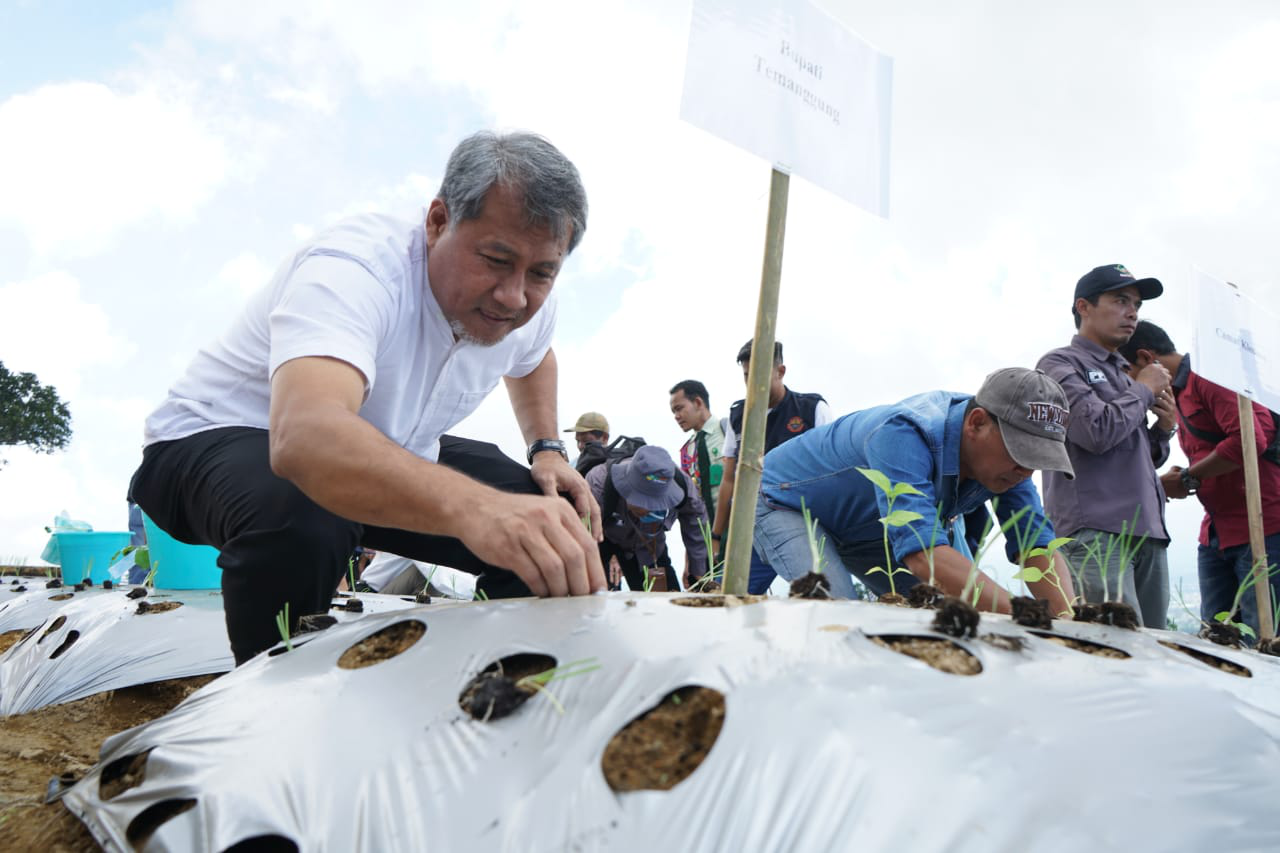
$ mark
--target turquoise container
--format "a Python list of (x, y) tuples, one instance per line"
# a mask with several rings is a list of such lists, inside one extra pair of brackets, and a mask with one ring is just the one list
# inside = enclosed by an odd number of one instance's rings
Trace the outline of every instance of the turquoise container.
[(154, 584), (157, 589), (219, 589), (221, 585), (221, 570), (216, 562), (220, 552), (213, 547), (187, 544), (175, 539), (159, 528), (144, 514), (143, 518), (151, 563), (156, 572)]
[(108, 568), (112, 565), (112, 556), (131, 543), (131, 533), (102, 531), (56, 531), (56, 535), (61, 563), (62, 580), (67, 584), (80, 583), (87, 574), (96, 585), (109, 578)]

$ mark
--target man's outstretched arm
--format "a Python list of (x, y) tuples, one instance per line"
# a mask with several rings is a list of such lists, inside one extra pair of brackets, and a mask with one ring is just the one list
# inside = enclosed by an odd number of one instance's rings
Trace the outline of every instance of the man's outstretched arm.
[(364, 376), (350, 364), (333, 358), (309, 357), (286, 361), (272, 376), (270, 415), (270, 459), (273, 472), (297, 485), (308, 497), (335, 514), (358, 522), (424, 533), (455, 536), (483, 561), (514, 571), (537, 595), (585, 594), (604, 586), (597, 548), (569, 504), (561, 499), (500, 492), (448, 468), (419, 458), (393, 442), (358, 415), (364, 392)]

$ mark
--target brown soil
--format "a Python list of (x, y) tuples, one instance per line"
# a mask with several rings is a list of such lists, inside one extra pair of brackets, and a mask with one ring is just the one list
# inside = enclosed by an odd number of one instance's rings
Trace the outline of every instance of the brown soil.
[(1016, 596), (1011, 599), (1012, 621), (1020, 625), (1031, 628), (1038, 628), (1047, 630), (1052, 627), (1052, 617), (1047, 600), (1033, 598), (1026, 596)]
[(19, 629), (0, 633), (0, 654), (2, 654), (19, 641), (27, 632), (24, 630)]
[(508, 716), (536, 694), (538, 688), (528, 683), (520, 684), (522, 679), (547, 672), (557, 666), (556, 658), (547, 655), (532, 653), (522, 653), (505, 657), (488, 665), (465, 685), (459, 696), (459, 706), (474, 719), (484, 722)]
[(818, 599), (826, 600), (831, 598), (829, 580), (825, 575), (811, 572), (791, 583), (789, 596), (793, 598)]
[(1131, 606), (1122, 602), (1104, 602), (1097, 604), (1084, 604), (1078, 605), (1075, 612), (1074, 621), (1097, 623), (1130, 630), (1137, 630), (1138, 626), (1137, 615)]
[(1185, 654), (1207, 665), (1236, 676), (1249, 678), (1253, 675), (1248, 668), (1182, 644), (1164, 640), (1159, 640), (1161, 645)]
[(906, 597), (908, 603), (911, 607), (921, 609), (933, 609), (940, 605), (945, 597), (941, 590), (935, 586), (927, 583), (919, 583), (909, 590)]
[(732, 595), (709, 595), (701, 597), (686, 597), (670, 599), (672, 604), (688, 607), (732, 607), (755, 603), (766, 600), (767, 596), (755, 595), (736, 596)]
[(38, 710), (32, 713), (0, 719), (0, 849), (27, 851), (92, 851), (100, 848), (80, 822), (59, 803), (42, 805), (49, 779), (69, 771), (80, 777), (97, 761), (102, 741), (108, 736), (163, 715), (196, 690), (217, 676), (199, 676), (125, 688)]
[(153, 603), (146, 601), (139, 601), (136, 612), (139, 615), (163, 613), (178, 609), (183, 606), (182, 602), (172, 601), (166, 601)]
[(1062, 635), (1039, 631), (1030, 631), (1034, 635), (1066, 647), (1082, 652), (1104, 657), (1118, 659), (1126, 659), (1131, 657), (1128, 653), (1116, 648), (1087, 640)]
[(869, 637), (873, 642), (899, 653), (918, 659), (934, 668), (947, 673), (962, 675), (976, 675), (982, 671), (982, 665), (976, 657), (952, 641), (938, 638), (903, 635), (881, 635)]
[(724, 723), (726, 707), (724, 695), (714, 689), (697, 686), (685, 686), (669, 693), (655, 706), (630, 722), (611, 739), (604, 752), (601, 763), (605, 779), (612, 789), (620, 792), (640, 790), (669, 790), (691, 775), (701, 764), (715, 743)]
[(1274, 637), (1269, 639), (1263, 640), (1258, 643), (1257, 650), (1263, 654), (1275, 656), (1280, 656), (1280, 638)]
[(55, 595), (49, 598), (50, 601), (64, 601), (70, 599), (74, 597), (74, 592), (72, 593), (67, 593)]
[(957, 598), (948, 596), (937, 609), (935, 617), (931, 625), (933, 629), (949, 636), (960, 638), (976, 636), (976, 630), (980, 620), (980, 616), (976, 608)]
[(876, 601), (883, 604), (898, 606), (909, 606), (909, 602), (903, 595), (896, 593), (889, 593), (878, 597)]
[(366, 667), (394, 657), (411, 647), (425, 634), (426, 627), (423, 622), (416, 620), (405, 620), (383, 628), (349, 647), (338, 660), (338, 667), (345, 669), (354, 669)]

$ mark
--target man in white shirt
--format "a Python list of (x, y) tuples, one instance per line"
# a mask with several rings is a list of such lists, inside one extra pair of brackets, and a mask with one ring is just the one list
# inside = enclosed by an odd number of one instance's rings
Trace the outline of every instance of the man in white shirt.
[[(129, 492), (157, 524), (178, 539), (219, 548), (228, 631), (238, 664), (276, 642), (275, 616), (288, 602), (290, 619), (324, 611), (355, 547), (359, 544), (472, 572), (489, 596), (586, 594), (606, 587), (596, 544), (601, 528), (599, 508), (556, 437), (557, 366), (550, 344), (556, 315), (552, 287), (562, 264), (585, 230), (587, 203), (577, 169), (555, 147), (537, 135), (481, 133), (464, 140), (451, 155), (440, 191), (420, 220), (405, 222), (378, 215), (353, 216), (322, 233), (287, 260), (224, 336), (201, 351), (147, 422), (144, 455)], [(502, 378), (529, 449), (530, 470), (507, 458), (493, 445), (444, 435), (479, 405)]]

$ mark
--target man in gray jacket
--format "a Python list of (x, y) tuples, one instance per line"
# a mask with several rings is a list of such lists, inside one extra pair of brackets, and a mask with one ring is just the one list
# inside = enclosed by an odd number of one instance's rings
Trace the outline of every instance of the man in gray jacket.
[[(1059, 534), (1074, 539), (1061, 550), (1080, 581), (1076, 586), (1086, 601), (1122, 600), (1135, 607), (1142, 625), (1164, 628), (1168, 603), (1167, 532), (1164, 521), (1165, 494), (1155, 470), (1167, 460), (1175, 419), (1169, 372), (1156, 361), (1131, 378), (1126, 372), (1129, 363), (1116, 351), (1133, 335), (1142, 301), (1161, 296), (1163, 285), (1155, 278), (1136, 279), (1122, 264), (1099, 266), (1078, 280), (1072, 309), (1078, 331), (1068, 346), (1049, 351), (1036, 365), (1061, 385), (1071, 406), (1066, 445), (1076, 478), (1054, 471), (1044, 471), (1045, 508)], [(1147, 425), (1147, 412), (1156, 414), (1155, 424)]]

